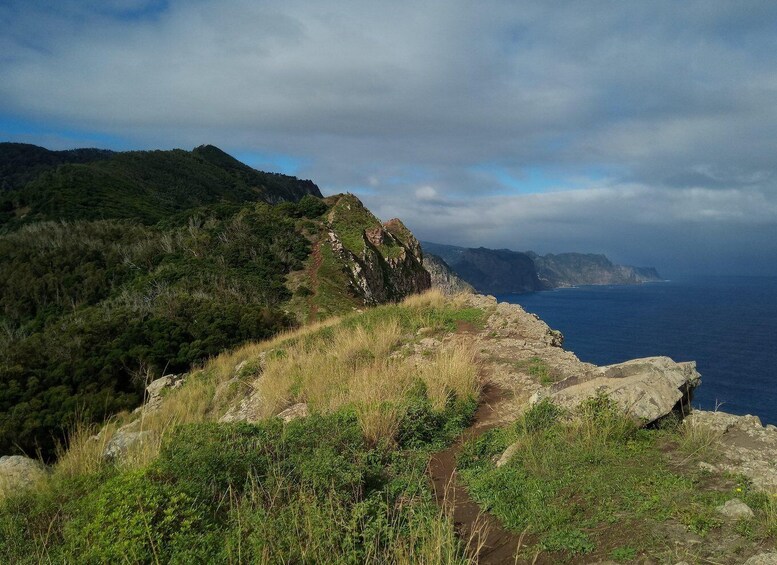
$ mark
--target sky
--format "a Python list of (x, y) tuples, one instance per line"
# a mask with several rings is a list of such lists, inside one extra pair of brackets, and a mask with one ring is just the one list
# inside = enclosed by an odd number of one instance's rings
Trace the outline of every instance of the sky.
[(604, 253), (619, 263), (655, 266), (667, 277), (691, 274), (777, 274), (777, 3), (770, 1), (465, 1), (161, 0), (0, 0), (0, 140), (34, 143), (54, 150), (87, 146), (114, 149), (191, 148), (209, 142), (255, 167), (313, 179), (325, 194), (353, 192), (381, 219), (400, 217), (420, 239), (450, 244), (554, 252), (570, 251)]

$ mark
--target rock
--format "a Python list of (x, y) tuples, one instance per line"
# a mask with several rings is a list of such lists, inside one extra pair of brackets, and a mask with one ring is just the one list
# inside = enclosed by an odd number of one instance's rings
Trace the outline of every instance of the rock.
[(707, 411), (695, 410), (684, 420), (684, 425), (706, 427), (715, 433), (715, 446), (718, 452), (715, 464), (716, 471), (745, 475), (756, 489), (772, 493), (777, 493), (777, 429), (762, 426), (759, 418), (749, 415), (739, 416), (717, 411)]
[(505, 450), (496, 463), (496, 467), (500, 467), (504, 465), (517, 453), (520, 448), (520, 444), (517, 443), (512, 444)]
[(532, 397), (533, 404), (547, 397), (562, 407), (573, 409), (586, 399), (602, 392), (607, 394), (613, 400), (631, 417), (643, 425), (647, 425), (669, 414), (677, 408), (690, 412), (689, 404), (693, 389), (700, 384), (700, 376), (696, 369), (695, 362), (677, 363), (667, 357), (649, 357), (603, 367), (598, 367), (583, 375), (569, 377), (539, 392)]
[[(404, 297), (431, 289), (431, 276), (423, 266), (423, 259), (420, 245), (411, 232), (396, 218), (383, 224), (368, 211), (353, 194), (340, 195), (329, 211), (328, 220), (331, 228), (328, 232), (328, 243), (337, 258), (344, 266), (352, 289), (365, 305), (371, 305), (400, 300)], [(354, 214), (361, 217), (361, 242), (352, 237), (346, 239), (348, 246), (344, 242), (338, 228), (345, 223), (353, 223)]]
[(743, 430), (763, 428), (760, 418), (751, 415), (739, 416), (717, 411), (711, 412), (698, 410), (694, 412), (687, 418), (686, 425), (702, 425), (722, 435), (733, 428), (737, 428)]
[(103, 459), (107, 461), (114, 461), (121, 458), (126, 455), (130, 448), (143, 443), (145, 441), (149, 441), (152, 437), (152, 433), (150, 430), (138, 431), (127, 431), (119, 429), (114, 435), (108, 443), (103, 453)]
[(545, 337), (546, 343), (551, 346), (556, 347), (563, 347), (564, 338), (563, 334), (558, 330), (549, 329)]
[(254, 423), (260, 420), (264, 417), (263, 408), (263, 400), (258, 391), (254, 391), (244, 398), (237, 404), (229, 408), (219, 421), (223, 423), (236, 422), (243, 422)]
[(719, 506), (715, 510), (720, 514), (731, 519), (746, 519), (753, 518), (754, 514), (751, 508), (746, 504), (737, 498), (734, 498)]
[(45, 466), (41, 462), (24, 456), (14, 455), (0, 457), (0, 496), (22, 489), (29, 488), (46, 476), (47, 471)]
[(743, 565), (777, 565), (777, 552), (773, 552), (771, 553), (764, 553), (753, 556), (748, 559)]
[(248, 360), (243, 360), (235, 366), (234, 371), (235, 376), (240, 374), (240, 373), (247, 364)]
[(718, 471), (717, 467), (713, 465), (702, 461), (698, 463), (699, 470), (700, 469), (710, 473), (714, 473)]
[(164, 391), (174, 389), (179, 387), (184, 383), (185, 375), (166, 375), (151, 382), (146, 388), (147, 395), (146, 402), (142, 409), (146, 411), (150, 411), (158, 409), (162, 402)]
[(294, 420), (307, 417), (309, 413), (308, 407), (306, 403), (297, 403), (290, 407), (277, 414), (277, 417), (282, 419), (286, 423), (290, 422)]

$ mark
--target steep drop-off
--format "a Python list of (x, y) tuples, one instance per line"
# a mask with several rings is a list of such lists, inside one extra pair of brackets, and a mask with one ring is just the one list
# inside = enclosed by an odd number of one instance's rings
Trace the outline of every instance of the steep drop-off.
[(613, 264), (605, 255), (572, 253), (552, 254), (542, 256), (530, 251), (523, 253), (505, 249), (469, 248), (427, 242), (423, 242), (424, 251), (441, 256), (450, 269), (480, 292), (494, 294), (520, 293), (581, 285), (622, 284), (636, 284), (662, 280), (653, 267), (636, 267)]

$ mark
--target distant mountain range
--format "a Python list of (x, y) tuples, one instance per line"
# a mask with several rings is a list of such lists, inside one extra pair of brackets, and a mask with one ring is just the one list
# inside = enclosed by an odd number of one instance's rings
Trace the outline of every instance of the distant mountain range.
[(468, 248), (422, 241), (423, 252), (440, 257), (454, 273), (470, 284), (479, 292), (491, 294), (523, 293), (579, 285), (636, 284), (662, 280), (655, 268), (617, 265), (601, 254), (570, 253), (539, 255), (533, 252), (519, 252), (506, 249)]

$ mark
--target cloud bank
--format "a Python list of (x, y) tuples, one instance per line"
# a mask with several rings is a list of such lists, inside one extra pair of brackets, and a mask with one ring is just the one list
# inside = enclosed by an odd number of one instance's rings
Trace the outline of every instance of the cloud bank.
[(557, 252), (565, 250), (607, 252), (619, 261), (652, 264), (671, 272), (777, 273), (777, 57), (777, 35), (773, 31), (777, 8), (773, 2), (477, 2), (277, 2), (194, 0), (62, 0), (53, 11), (45, 2), (13, 0), (0, 6), (0, 21), (7, 32), (0, 39), (0, 136), (58, 147), (89, 143), (117, 148), (188, 147), (208, 142), (260, 162), (269, 154), (297, 163), (295, 174), (312, 178), (327, 192), (353, 191), (382, 217), (401, 216), (420, 237), (444, 242)]

